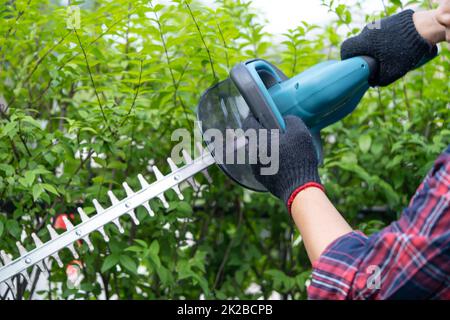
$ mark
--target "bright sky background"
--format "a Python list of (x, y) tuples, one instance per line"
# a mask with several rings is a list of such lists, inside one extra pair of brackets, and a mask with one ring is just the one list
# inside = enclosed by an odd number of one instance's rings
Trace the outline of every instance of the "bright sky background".
[[(265, 31), (275, 35), (279, 35), (284, 33), (288, 30), (297, 27), (300, 21), (305, 21), (312, 24), (324, 24), (332, 19), (336, 18), (335, 14), (329, 12), (326, 7), (321, 5), (321, 0), (252, 0), (252, 6), (261, 12), (264, 18), (268, 20)], [(367, 0), (365, 9), (370, 13), (383, 9), (382, 0)], [(341, 0), (339, 3), (350, 6), (356, 1), (352, 0)], [(214, 0), (203, 0), (203, 2), (209, 5), (213, 5)]]
[[(284, 33), (289, 29), (298, 26), (300, 21), (306, 21), (309, 23), (321, 25), (336, 17), (335, 14), (328, 12), (328, 9), (324, 6), (322, 6), (320, 0), (253, 0), (253, 6), (262, 11), (268, 21), (266, 31), (273, 34), (280, 34)], [(382, 4), (382, 0), (368, 0), (366, 9), (369, 13), (383, 8)], [(350, 6), (355, 2), (351, 0), (344, 1), (339, 2)]]

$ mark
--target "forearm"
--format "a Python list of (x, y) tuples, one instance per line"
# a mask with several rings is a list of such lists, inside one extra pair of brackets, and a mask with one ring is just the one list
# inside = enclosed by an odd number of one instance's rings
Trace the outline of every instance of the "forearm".
[(292, 216), (296, 225), (300, 232), (311, 262), (312, 263), (319, 258), (328, 245), (339, 237), (352, 231), (352, 229), (333, 205), (324, 192), (317, 188), (311, 187), (300, 192), (296, 197), (292, 205), (291, 210)]

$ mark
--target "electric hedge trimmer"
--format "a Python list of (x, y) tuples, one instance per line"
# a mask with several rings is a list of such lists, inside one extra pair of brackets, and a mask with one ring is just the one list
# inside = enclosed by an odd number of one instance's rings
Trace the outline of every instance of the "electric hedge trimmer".
[[(242, 129), (244, 120), (252, 113), (266, 129), (285, 130), (283, 116), (294, 115), (301, 117), (311, 130), (316, 147), (318, 157), (322, 159), (320, 136), (321, 129), (342, 119), (354, 110), (369, 87), (369, 80), (378, 70), (378, 63), (370, 57), (356, 57), (343, 61), (328, 61), (317, 65), (290, 79), (285, 76), (280, 70), (265, 60), (256, 59), (239, 64), (233, 68), (228, 79), (217, 84), (204, 93), (197, 109), (197, 115), (205, 142), (210, 152), (203, 151), (199, 158), (192, 160), (187, 152), (183, 151), (185, 165), (179, 169), (169, 157), (168, 162), (172, 172), (164, 176), (156, 167), (152, 167), (157, 180), (150, 185), (142, 175), (138, 176), (142, 189), (135, 192), (124, 181), (123, 186), (128, 196), (120, 201), (110, 190), (108, 193), (112, 206), (105, 208), (96, 200), (92, 201), (97, 213), (89, 218), (82, 208), (78, 208), (82, 223), (73, 226), (67, 217), (63, 217), (67, 230), (59, 235), (51, 225), (47, 226), (51, 239), (44, 243), (34, 234), (30, 235), (36, 248), (28, 252), (20, 242), (16, 243), (21, 256), (13, 260), (6, 252), (0, 250), (0, 257), (3, 263), (0, 269), (0, 283), (5, 282), (10, 288), (14, 288), (13, 277), (19, 275), (29, 282), (29, 271), (34, 265), (45, 273), (48, 267), (47, 260), (51, 256), (62, 268), (63, 264), (57, 253), (66, 247), (76, 259), (78, 255), (73, 243), (79, 240), (84, 240), (92, 252), (94, 248), (88, 236), (96, 230), (101, 233), (105, 241), (110, 240), (104, 230), (105, 225), (112, 222), (116, 225), (120, 232), (124, 232), (119, 220), (122, 215), (128, 214), (136, 224), (140, 224), (133, 210), (142, 205), (151, 216), (155, 215), (148, 202), (157, 197), (166, 209), (169, 206), (163, 194), (170, 189), (174, 190), (180, 199), (184, 199), (178, 185), (185, 180), (197, 189), (193, 176), (201, 171), (209, 179), (206, 169), (216, 162), (226, 174), (241, 185), (254, 191), (267, 191), (253, 176), (250, 164), (228, 164), (215, 158), (214, 142), (204, 134), (210, 129), (218, 130), (224, 134), (227, 129)], [(430, 60), (426, 56), (424, 61)]]

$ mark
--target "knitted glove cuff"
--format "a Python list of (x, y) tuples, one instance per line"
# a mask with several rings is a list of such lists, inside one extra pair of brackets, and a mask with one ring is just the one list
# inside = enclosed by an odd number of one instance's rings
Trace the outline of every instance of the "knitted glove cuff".
[[(421, 51), (419, 54), (423, 55), (429, 51), (432, 47), (430, 43), (423, 38), (419, 33), (416, 28), (413, 20), (414, 10), (409, 9), (396, 14), (398, 20), (397, 23), (399, 27), (398, 30), (407, 42), (411, 47)], [(388, 24), (395, 24), (393, 21)]]
[(309, 183), (315, 183), (321, 185), (320, 177), (319, 177), (317, 165), (306, 161), (303, 165), (296, 167), (301, 169), (296, 170), (294, 166), (291, 171), (286, 173), (279, 181), (279, 187), (280, 192), (279, 196), (288, 207), (289, 210), (289, 205), (288, 203), (291, 196), (297, 189)]
[(397, 14), (383, 19), (379, 21), (379, 25), (373, 24), (366, 26), (358, 36), (348, 39), (342, 44), (341, 51), (341, 55), (342, 59), (347, 59), (353, 57), (366, 55), (375, 58), (379, 63), (379, 71), (375, 77), (369, 81), (371, 86), (386, 86), (400, 78), (413, 69), (418, 66), (419, 62), (425, 57), (433, 57), (437, 55), (437, 47), (433, 46), (420, 35), (415, 26), (413, 19), (414, 11), (409, 9)]
[[(397, 16), (398, 22), (398, 30), (397, 30), (404, 40), (403, 47), (404, 52), (401, 55), (405, 57), (409, 64), (409, 69), (412, 69), (417, 66), (421, 59), (430, 54), (435, 55), (437, 54), (437, 46), (431, 44), (420, 35), (415, 26), (413, 18), (414, 11), (410, 9), (400, 12)], [(394, 24), (394, 21), (389, 24)]]

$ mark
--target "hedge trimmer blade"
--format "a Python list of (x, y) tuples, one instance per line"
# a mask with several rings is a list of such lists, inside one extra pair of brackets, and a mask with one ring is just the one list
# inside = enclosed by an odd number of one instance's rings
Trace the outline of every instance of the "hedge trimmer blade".
[(155, 215), (148, 201), (158, 198), (166, 209), (169, 205), (163, 193), (172, 188), (180, 200), (184, 198), (179, 188), (180, 182), (187, 181), (198, 192), (199, 186), (193, 177), (197, 173), (202, 172), (209, 183), (211, 179), (206, 170), (210, 166), (216, 162), (212, 156), (197, 145), (203, 155), (193, 161), (189, 154), (183, 149), (183, 157), (186, 164), (179, 169), (170, 158), (166, 159), (172, 172), (165, 177), (157, 167), (153, 166), (156, 181), (150, 185), (140, 173), (138, 179), (141, 185), (141, 190), (134, 192), (125, 181), (123, 184), (127, 197), (120, 201), (110, 190), (108, 193), (112, 206), (105, 208), (94, 198), (93, 203), (97, 214), (89, 217), (82, 208), (77, 208), (82, 222), (74, 226), (67, 217), (62, 216), (67, 230), (59, 235), (51, 225), (46, 225), (51, 238), (48, 242), (43, 243), (35, 233), (31, 234), (36, 248), (28, 252), (21, 242), (16, 243), (21, 256), (13, 260), (6, 252), (0, 250), (0, 283), (5, 283), (13, 292), (16, 284), (11, 279), (20, 274), (29, 285), (30, 279), (27, 269), (35, 265), (41, 272), (48, 273), (48, 258), (52, 257), (61, 268), (63, 264), (57, 252), (67, 247), (76, 260), (78, 255), (73, 243), (81, 239), (85, 241), (90, 251), (94, 251), (94, 247), (88, 236), (96, 230), (102, 235), (104, 240), (108, 242), (109, 238), (104, 229), (105, 225), (111, 222), (118, 228), (119, 232), (124, 233), (124, 229), (121, 225), (119, 219), (123, 214), (128, 214), (137, 226), (139, 222), (133, 210), (142, 205), (151, 217)]

